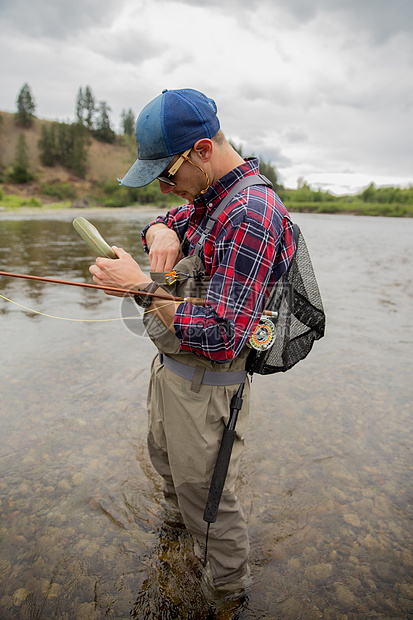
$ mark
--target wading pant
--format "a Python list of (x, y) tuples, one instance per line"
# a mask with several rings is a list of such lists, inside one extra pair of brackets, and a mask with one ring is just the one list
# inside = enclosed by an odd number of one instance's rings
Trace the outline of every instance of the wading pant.
[[(199, 542), (205, 543), (207, 523), (203, 519), (211, 479), (225, 426), (229, 419), (231, 399), (240, 385), (220, 386), (199, 385), (199, 391), (191, 391), (191, 382), (177, 375), (162, 365), (157, 355), (152, 364), (148, 400), (149, 427), (148, 442), (150, 458), (155, 468), (164, 480), (164, 494), (178, 504), (186, 527)], [(243, 445), (243, 434), (246, 428), (249, 410), (249, 383), (247, 379), (245, 384), (242, 409), (239, 413), (233, 450), (216, 522), (211, 524), (208, 541), (208, 555), (215, 586), (237, 581), (246, 573), (249, 546), (246, 523), (239, 501), (234, 492)], [(189, 358), (195, 366), (194, 356), (179, 355), (179, 359), (186, 363)], [(211, 362), (201, 360), (205, 368), (211, 368)]]

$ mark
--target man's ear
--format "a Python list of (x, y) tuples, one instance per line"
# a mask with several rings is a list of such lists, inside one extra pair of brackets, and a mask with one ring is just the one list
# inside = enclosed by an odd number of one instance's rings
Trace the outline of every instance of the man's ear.
[(213, 153), (213, 144), (211, 140), (207, 138), (205, 138), (197, 141), (194, 146), (192, 150), (200, 159), (204, 163), (208, 162), (211, 158)]

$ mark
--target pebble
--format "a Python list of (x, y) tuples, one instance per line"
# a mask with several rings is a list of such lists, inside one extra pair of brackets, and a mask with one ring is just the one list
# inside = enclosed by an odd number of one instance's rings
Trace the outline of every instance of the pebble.
[(81, 472), (77, 472), (72, 476), (72, 480), (75, 485), (81, 485), (85, 480), (85, 476)]
[(333, 572), (333, 568), (332, 564), (321, 564), (311, 565), (306, 568), (304, 572), (305, 578), (313, 582), (317, 582), (324, 581), (331, 577)]
[(413, 552), (406, 548), (402, 550), (401, 556), (401, 560), (404, 566), (408, 568), (413, 570)]
[(361, 522), (359, 518), (356, 514), (345, 514), (343, 517), (344, 521), (354, 527), (358, 528), (361, 526)]
[(301, 565), (301, 563), (298, 558), (292, 558), (288, 560), (288, 567), (292, 570), (296, 571), (300, 569)]
[(413, 584), (411, 583), (404, 583), (400, 584), (399, 588), (401, 595), (412, 600), (413, 602)]
[(71, 490), (72, 489), (72, 485), (70, 483), (67, 479), (63, 479), (58, 482), (58, 488), (65, 492), (67, 492)]
[(92, 620), (97, 619), (100, 615), (98, 617), (95, 607), (94, 603), (85, 602), (79, 605), (78, 610), (76, 616), (76, 620)]
[(20, 589), (16, 590), (13, 596), (13, 604), (16, 606), (20, 606), (26, 599), (29, 594), (27, 590), (23, 588), (18, 588)]
[(56, 583), (52, 583), (50, 588), (49, 589), (47, 594), (48, 598), (54, 598), (59, 597), (62, 591), (62, 587), (60, 584)]
[(352, 577), (351, 576), (348, 580), (348, 584), (349, 590), (353, 592), (357, 590), (362, 585), (360, 580), (356, 578)]
[(357, 599), (355, 595), (343, 584), (334, 584), (336, 596), (339, 603), (347, 607), (353, 607), (356, 605)]
[(366, 534), (368, 535), (360, 535), (358, 539), (358, 542), (365, 548), (370, 551), (376, 551), (380, 549), (381, 547), (379, 541), (370, 534)]
[(373, 564), (372, 569), (375, 574), (383, 581), (388, 582), (392, 582), (394, 577), (393, 570), (393, 566), (388, 563), (389, 562), (381, 561)]

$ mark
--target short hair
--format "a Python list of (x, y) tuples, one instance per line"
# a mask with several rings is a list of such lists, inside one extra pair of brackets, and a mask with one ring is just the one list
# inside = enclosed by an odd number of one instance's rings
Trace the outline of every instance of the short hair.
[(222, 130), (220, 128), (217, 133), (213, 136), (212, 141), (215, 142), (218, 146), (222, 146), (226, 140), (225, 136)]

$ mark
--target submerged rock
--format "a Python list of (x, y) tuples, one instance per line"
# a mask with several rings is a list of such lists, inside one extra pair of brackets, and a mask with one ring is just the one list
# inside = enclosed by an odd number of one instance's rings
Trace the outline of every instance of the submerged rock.
[(17, 606), (20, 606), (26, 599), (29, 594), (27, 590), (23, 588), (18, 588), (20, 589), (16, 590), (13, 596), (13, 604)]
[(317, 582), (324, 581), (331, 577), (333, 572), (333, 567), (331, 564), (323, 563), (321, 564), (311, 565), (306, 568), (304, 573), (306, 579), (313, 582)]
[(343, 584), (335, 584), (335, 589), (337, 600), (343, 605), (347, 607), (352, 607), (356, 605), (357, 599), (355, 595)]
[(343, 517), (344, 521), (349, 524), (353, 526), (358, 528), (361, 526), (361, 522), (359, 518), (356, 514), (345, 514)]

